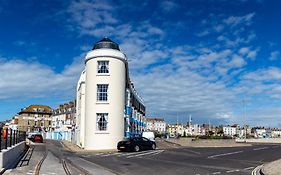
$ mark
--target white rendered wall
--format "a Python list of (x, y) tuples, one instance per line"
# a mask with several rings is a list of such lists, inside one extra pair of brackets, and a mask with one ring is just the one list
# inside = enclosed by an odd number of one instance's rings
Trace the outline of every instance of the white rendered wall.
[[(124, 116), (125, 98), (126, 76), (126, 69), (125, 64), (126, 56), (121, 52), (116, 50), (110, 49), (98, 49), (92, 51), (87, 54), (86, 59), (86, 88), (85, 119), (85, 149), (97, 150), (110, 149), (116, 149), (118, 141), (122, 140), (124, 136)], [(108, 113), (108, 122), (106, 131), (98, 131), (96, 127), (96, 113)], [(97, 102), (97, 84), (108, 84), (108, 102)], [(97, 74), (97, 61), (109, 61), (109, 74)]]
[(76, 129), (76, 133), (77, 137), (76, 144), (81, 147), (84, 148), (85, 143), (84, 139), (85, 131), (85, 78), (86, 74), (84, 70), (81, 74), (80, 78), (77, 85), (77, 93), (76, 97), (77, 101), (76, 110), (76, 124), (77, 128)]

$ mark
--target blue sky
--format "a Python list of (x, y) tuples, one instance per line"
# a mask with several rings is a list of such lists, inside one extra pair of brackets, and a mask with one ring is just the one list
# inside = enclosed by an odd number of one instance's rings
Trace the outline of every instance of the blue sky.
[(175, 122), (178, 115), (179, 122), (185, 122), (190, 114), (195, 123), (206, 123), (210, 120), (213, 124), (229, 124), (233, 123), (281, 127), (281, 67), (280, 38), (281, 24), (280, 1), (252, 0), (235, 0), (231, 1), (223, 0), (143, 1), (90, 1), (86, 0), (74, 1), (60, 1), (52, 0), (40, 1), (28, 0), (21, 4), (17, 1), (0, 0), (0, 99), (0, 120), (9, 119), (22, 108), (31, 104), (42, 104), (56, 107), (75, 98), (75, 86), (84, 65), (83, 58), (92, 47), (95, 42), (106, 36), (120, 44), (120, 49), (128, 55), (131, 78), (145, 101), (148, 116), (163, 117), (170, 123)]

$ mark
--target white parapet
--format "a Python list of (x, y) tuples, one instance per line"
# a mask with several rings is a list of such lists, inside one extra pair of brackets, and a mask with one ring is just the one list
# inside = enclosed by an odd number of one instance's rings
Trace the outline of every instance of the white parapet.
[(1, 150), (0, 155), (0, 170), (5, 169), (9, 167), (17, 161), (20, 157), (24, 151), (26, 147), (26, 142), (24, 141), (19, 143), (13, 146), (6, 149)]

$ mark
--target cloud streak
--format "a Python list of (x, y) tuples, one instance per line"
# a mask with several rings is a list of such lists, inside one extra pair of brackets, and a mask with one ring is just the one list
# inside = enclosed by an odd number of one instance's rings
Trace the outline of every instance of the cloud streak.
[(59, 96), (63, 96), (65, 97), (70, 96), (74, 97), (75, 89), (75, 81), (77, 81), (80, 73), (82, 69), (82, 65), (76, 61), (66, 67), (61, 73), (57, 73), (50, 67), (37, 62), (29, 62), (23, 61), (19, 59), (8, 59), (0, 58), (0, 75), (1, 73), (0, 82), (1, 82), (0, 87), (0, 99), (5, 100), (7, 99), (12, 100), (30, 98), (45, 98), (51, 95), (55, 98)]

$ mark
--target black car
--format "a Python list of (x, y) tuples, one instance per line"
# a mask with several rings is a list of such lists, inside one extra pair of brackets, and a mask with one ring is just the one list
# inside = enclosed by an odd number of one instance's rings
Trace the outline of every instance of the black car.
[(137, 152), (141, 150), (154, 149), (152, 150), (156, 149), (156, 144), (155, 142), (148, 139), (144, 137), (134, 137), (136, 138), (132, 138), (122, 141), (118, 142), (117, 149), (121, 151), (135, 151)]

